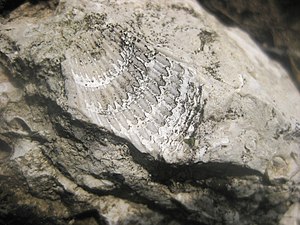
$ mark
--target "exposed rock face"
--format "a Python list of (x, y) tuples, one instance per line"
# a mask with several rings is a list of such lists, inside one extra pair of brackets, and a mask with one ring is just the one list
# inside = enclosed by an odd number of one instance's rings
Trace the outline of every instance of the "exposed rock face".
[(20, 221), (27, 221), (31, 224), (235, 224), (288, 224), (299, 210), (299, 190), (300, 174), (299, 137), (300, 97), (285, 71), (276, 63), (263, 54), (247, 35), (237, 30), (226, 28), (203, 10), (196, 2), (126, 1), (118, 2), (69, 0), (60, 2), (56, 8), (43, 4), (24, 4), (2, 19), (0, 35), (1, 56), (0, 91), (1, 110), (0, 137), (1, 216), (4, 224), (8, 221), (16, 224)]
[(262, 48), (274, 56), (290, 66), (293, 77), (300, 91), (300, 43), (299, 39), (300, 33), (300, 2), (295, 0), (285, 0), (263, 1), (256, 0), (252, 1), (247, 1), (233, 0), (229, 1), (221, 0), (199, 0), (199, 2), (215, 13), (215, 14), (223, 19), (220, 20), (236, 24), (248, 32), (260, 43)]

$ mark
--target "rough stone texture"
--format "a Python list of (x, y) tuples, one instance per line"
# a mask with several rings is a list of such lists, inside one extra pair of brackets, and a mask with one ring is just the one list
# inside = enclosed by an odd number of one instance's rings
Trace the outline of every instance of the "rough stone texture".
[[(165, 1), (85, 1), (69, 0), (60, 2), (56, 8), (51, 4), (24, 4), (1, 19), (0, 38), (0, 114), (0, 224), (17, 224), (21, 222), (29, 224), (170, 224), (287, 224), (296, 223), (299, 210), (300, 157), (299, 153), (300, 141), (300, 97), (285, 71), (277, 64), (264, 55), (247, 35), (237, 30), (224, 27), (195, 2)], [(110, 117), (114, 102), (120, 101), (122, 105), (128, 96), (136, 94), (138, 100), (149, 99), (150, 94), (145, 93), (152, 84), (159, 90), (152, 101), (124, 107), (131, 115), (126, 114), (122, 120), (118, 117)], [(110, 76), (114, 80), (126, 77), (124, 82), (116, 82), (120, 87), (102, 87)], [(133, 123), (134, 118), (138, 124), (147, 119), (157, 126), (157, 131)], [(179, 152), (160, 137), (172, 140), (184, 146)], [(166, 103), (173, 107), (171, 115), (159, 108)], [(187, 119), (189, 125), (180, 122), (176, 130), (172, 131), (172, 121), (179, 121)], [(157, 144), (157, 148), (146, 142), (142, 128), (150, 137), (150, 142)], [(179, 105), (186, 113), (180, 115), (174, 110)], [(178, 89), (177, 83), (191, 83)], [(155, 122), (159, 111), (162, 118)], [(158, 64), (161, 71), (154, 74)], [(170, 83), (161, 84), (159, 78)], [(132, 126), (125, 130), (125, 122)], [(127, 88), (133, 88), (136, 92), (131, 93)], [(146, 119), (139, 116), (142, 111)], [(108, 120), (105, 124), (102, 117)]]
[(263, 49), (271, 55), (278, 59), (290, 68), (292, 76), (300, 91), (300, 43), (299, 39), (300, 33), (300, 2), (296, 0), (276, 0), (264, 1), (256, 0), (250, 1), (232, 0), (228, 1), (224, 0), (198, 0), (201, 4), (214, 13), (224, 22), (231, 24), (236, 24), (241, 28), (250, 33), (260, 44)]

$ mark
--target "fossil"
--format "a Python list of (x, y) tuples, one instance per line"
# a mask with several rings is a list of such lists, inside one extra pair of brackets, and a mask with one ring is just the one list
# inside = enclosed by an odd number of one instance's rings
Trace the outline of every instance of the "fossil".
[(143, 40), (136, 35), (119, 27), (110, 27), (100, 31), (90, 31), (80, 34), (74, 45), (66, 53), (66, 60), (64, 64), (64, 72), (68, 79), (67, 93), (70, 104), (77, 108), (94, 123), (128, 140), (140, 151), (150, 153), (155, 156), (162, 156), (164, 151), (182, 153), (191, 148), (191, 139), (200, 120), (201, 102), (201, 85), (196, 78), (196, 74), (189, 68), (170, 55), (159, 50), (150, 43)]

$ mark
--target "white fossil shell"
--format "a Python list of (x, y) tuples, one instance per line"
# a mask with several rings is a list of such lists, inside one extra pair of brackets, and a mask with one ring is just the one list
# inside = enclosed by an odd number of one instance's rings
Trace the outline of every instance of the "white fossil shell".
[(147, 152), (154, 156), (163, 156), (165, 152), (182, 153), (191, 147), (185, 141), (191, 137), (196, 125), (200, 120), (200, 110), (201, 86), (192, 71), (181, 63), (154, 48), (153, 45), (137, 38), (131, 33), (118, 28), (110, 28), (100, 31), (86, 32), (77, 40), (75, 47), (69, 49), (66, 55), (66, 60), (64, 64), (64, 73), (68, 79), (66, 88), (70, 105), (77, 108), (87, 116), (92, 122), (101, 126), (128, 140), (138, 149), (143, 152)]

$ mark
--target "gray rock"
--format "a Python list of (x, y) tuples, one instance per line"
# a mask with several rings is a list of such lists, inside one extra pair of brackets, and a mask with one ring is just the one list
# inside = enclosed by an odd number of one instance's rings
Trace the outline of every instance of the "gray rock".
[(197, 0), (205, 7), (219, 17), (222, 21), (236, 26), (236, 25), (250, 33), (258, 42), (263, 49), (272, 56), (290, 69), (291, 76), (300, 91), (300, 44), (299, 40), (300, 30), (300, 19), (299, 15), (300, 5), (298, 1), (291, 0), (281, 1), (273, 1), (265, 2), (257, 0), (244, 2), (239, 0), (224, 1), (222, 0)]
[[(186, 2), (136, 1), (73, 1), (60, 1), (56, 9), (48, 8), (43, 4), (24, 4), (4, 18), (0, 29), (1, 63), (0, 90), (1, 112), (0, 133), (0, 172), (1, 194), (0, 215), (5, 221), (19, 222), (10, 215), (17, 215), (24, 220), (47, 224), (277, 224), (284, 214), (283, 222), (297, 207), (287, 210), (299, 200), (300, 96), (284, 69), (264, 55), (251, 39), (241, 31), (223, 26), (193, 1)], [(24, 217), (23, 210), (29, 217)]]

